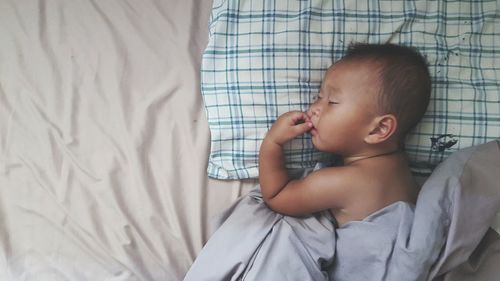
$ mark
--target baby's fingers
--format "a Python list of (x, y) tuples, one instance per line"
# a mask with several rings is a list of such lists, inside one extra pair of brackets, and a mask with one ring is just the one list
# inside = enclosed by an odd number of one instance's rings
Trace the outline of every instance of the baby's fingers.
[(313, 126), (313, 124), (309, 121), (305, 121), (304, 123), (298, 124), (294, 126), (293, 125), (293, 129), (295, 133), (297, 136), (300, 135), (304, 134), (310, 130)]
[(298, 124), (303, 123), (309, 121), (309, 119), (306, 113), (299, 111), (294, 111), (292, 112), (291, 112), (293, 124)]

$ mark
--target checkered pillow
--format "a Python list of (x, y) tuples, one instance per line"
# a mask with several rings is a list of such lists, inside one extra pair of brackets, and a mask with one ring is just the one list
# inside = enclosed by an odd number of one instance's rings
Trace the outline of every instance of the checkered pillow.
[[(265, 133), (280, 114), (292, 110), (306, 110), (319, 88), (324, 72), (334, 61), (340, 59), (351, 42), (383, 43), (388, 42), (417, 47), (427, 58), (433, 82), (433, 92), (429, 108), (421, 123), (409, 136), (406, 146), (414, 173), (426, 175), (447, 156), (458, 149), (500, 138), (500, 53), (496, 49), (495, 42), (500, 42), (500, 20), (496, 1), (410, 1), (406, 0), (356, 1), (285, 0), (279, 1), (215, 0), (209, 26), (209, 41), (202, 60), (202, 91), (212, 139), (208, 176), (221, 179), (258, 178), (258, 151)], [(285, 148), (286, 166), (291, 169), (311, 168), (317, 161), (329, 158), (313, 149), (309, 136), (305, 135), (294, 140)]]

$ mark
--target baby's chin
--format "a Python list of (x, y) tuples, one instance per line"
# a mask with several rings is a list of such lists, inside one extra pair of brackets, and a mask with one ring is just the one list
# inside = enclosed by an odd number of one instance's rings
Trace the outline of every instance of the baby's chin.
[(318, 142), (318, 135), (317, 130), (313, 128), (309, 133), (311, 134), (311, 142), (313, 146), (316, 150), (322, 151)]
[(316, 132), (316, 135), (311, 134), (311, 142), (314, 148), (318, 151), (328, 153), (333, 153), (330, 147), (325, 147), (325, 145), (324, 143), (322, 144), (319, 139), (319, 136)]

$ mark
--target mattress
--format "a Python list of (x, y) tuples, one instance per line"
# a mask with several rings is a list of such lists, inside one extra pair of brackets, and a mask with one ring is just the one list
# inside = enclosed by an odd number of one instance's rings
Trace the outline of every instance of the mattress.
[(208, 237), (211, 217), (230, 204), (244, 191), (254, 185), (255, 181), (220, 181), (208, 179), (206, 173), (210, 136), (200, 94), (199, 75), (201, 56), (206, 44), (211, 1), (177, 0), (117, 1), (63, 1), (26, 1), (0, 0), (0, 225), (0, 280), (181, 280)]

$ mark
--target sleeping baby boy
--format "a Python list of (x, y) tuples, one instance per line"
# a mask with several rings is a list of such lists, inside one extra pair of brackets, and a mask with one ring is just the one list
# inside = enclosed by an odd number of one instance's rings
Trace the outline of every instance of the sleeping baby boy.
[[(386, 265), (401, 221), (412, 213), (419, 189), (409, 169), (403, 147), (406, 134), (419, 122), (426, 110), (431, 92), (431, 81), (425, 59), (413, 48), (389, 44), (354, 44), (349, 47), (345, 56), (326, 71), (319, 93), (307, 112), (293, 111), (282, 114), (269, 130), (262, 143), (259, 158), (259, 178), (260, 188), (239, 199), (224, 215), (219, 228), (209, 240), (186, 276), (185, 280), (329, 280), (388, 280)], [(342, 165), (317, 169), (299, 179), (290, 179), (284, 164), (283, 145), (296, 137), (310, 133), (314, 147), (321, 151), (338, 155), (342, 160)]]

